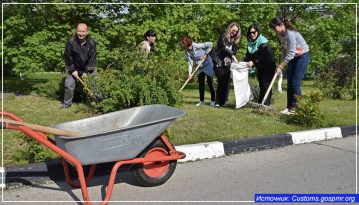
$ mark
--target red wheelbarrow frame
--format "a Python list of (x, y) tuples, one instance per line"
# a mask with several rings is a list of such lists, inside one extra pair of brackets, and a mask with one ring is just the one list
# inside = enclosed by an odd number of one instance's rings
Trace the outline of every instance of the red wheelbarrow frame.
[[(58, 154), (62, 157), (62, 162), (64, 170), (66, 181), (69, 185), (76, 187), (81, 187), (81, 189), (84, 201), (83, 202), (87, 205), (92, 204), (89, 198), (87, 189), (87, 185), (91, 180), (94, 174), (96, 168), (96, 164), (91, 165), (90, 170), (85, 180), (85, 177), (82, 164), (74, 157), (62, 149), (57, 146), (54, 140), (42, 132), (35, 131), (25, 126), (2, 122), (2, 127), (6, 129), (18, 130), (26, 134)], [(163, 133), (160, 136), (161, 139), (169, 149), (169, 155), (164, 157), (142, 158), (136, 158), (128, 160), (117, 161), (113, 167), (111, 172), (106, 194), (105, 198), (100, 204), (104, 205), (111, 201), (110, 200), (116, 176), (118, 170), (122, 165), (129, 164), (137, 164), (149, 162), (169, 161), (181, 159), (185, 158), (186, 155), (182, 152), (176, 151), (167, 138)], [(77, 172), (79, 180), (79, 183), (77, 183), (71, 178), (69, 169), (68, 164), (69, 162), (73, 165)], [(23, 122), (23, 120), (15, 115), (11, 113), (5, 112), (1, 112), (2, 116), (11, 118), (17, 121)]]

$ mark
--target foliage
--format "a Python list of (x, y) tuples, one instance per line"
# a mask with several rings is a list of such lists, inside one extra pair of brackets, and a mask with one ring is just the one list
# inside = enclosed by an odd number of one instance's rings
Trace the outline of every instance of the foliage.
[(313, 77), (331, 61), (341, 55), (348, 55), (355, 60), (355, 5), (351, 4), (267, 4), (263, 5), (247, 4), (173, 4), (169, 1), (162, 1), (169, 4), (61, 4), (48, 4), (4, 5), (4, 63), (5, 73), (13, 73), (41, 71), (63, 71), (64, 67), (63, 54), (66, 41), (73, 34), (77, 23), (84, 22), (89, 25), (90, 33), (97, 42), (98, 56), (97, 62), (98, 67), (105, 68), (117, 60), (118, 55), (133, 50), (143, 39), (143, 33), (150, 28), (156, 30), (158, 39), (156, 45), (157, 55), (163, 57), (170, 53), (178, 53), (181, 49), (178, 45), (179, 38), (183, 35), (190, 35), (198, 42), (211, 41), (215, 43), (220, 35), (226, 28), (229, 22), (235, 21), (241, 23), (242, 37), (239, 45), (238, 58), (243, 58), (246, 48), (247, 40), (245, 36), (247, 27), (254, 22), (260, 26), (263, 34), (269, 38), (279, 60), (280, 48), (275, 33), (267, 26), (270, 19), (278, 15), (291, 20), (301, 33), (309, 44), (312, 56), (310, 66), (307, 73), (307, 77)]
[(327, 97), (335, 99), (339, 99), (349, 95), (353, 99), (355, 99), (355, 65), (350, 59), (346, 58), (339, 58), (332, 61), (319, 75), (318, 80), (316, 85), (323, 93)]
[[(90, 29), (90, 33), (95, 37), (98, 47), (98, 59), (100, 63), (109, 51), (105, 48), (110, 42), (97, 31), (102, 27), (97, 22), (103, 22), (98, 14), (104, 12), (104, 7), (99, 7), (95, 5), (76, 5), (72, 4), (67, 5), (59, 4), (55, 5), (47, 4), (10, 4), (4, 6), (4, 61), (5, 73), (28, 73), (40, 71), (64, 71), (64, 65), (63, 54), (65, 44), (68, 38), (74, 34), (76, 24), (80, 22), (84, 22), (88, 24)], [(96, 28), (92, 33), (91, 31), (92, 26)]]
[(48, 150), (41, 144), (30, 137), (29, 137), (25, 135), (21, 135), (22, 137), (23, 142), (26, 143), (25, 146), (26, 147), (24, 151), (16, 153), (15, 160), (20, 161), (18, 160), (23, 159), (29, 162), (30, 163), (39, 162), (49, 160), (51, 159), (51, 155), (50, 157)]
[(293, 124), (308, 127), (314, 126), (318, 126), (322, 123), (323, 117), (319, 109), (319, 105), (322, 100), (323, 102), (323, 94), (320, 92), (312, 92), (308, 95), (310, 96), (304, 95), (295, 97), (297, 101), (297, 105), (295, 109), (295, 113), (287, 118), (287, 122)]
[(172, 106), (178, 106), (180, 103), (180, 95), (178, 91), (179, 86), (176, 78), (178, 70), (175, 56), (168, 56), (164, 59), (156, 56), (142, 56), (142, 53), (135, 52), (120, 56), (121, 60), (118, 66), (111, 69), (100, 69), (97, 76), (91, 76), (85, 79), (87, 83), (94, 79), (96, 83), (96, 88), (102, 95), (104, 99), (96, 104), (96, 107), (106, 112), (147, 104), (164, 104)]
[(348, 56), (352, 63), (355, 63), (355, 36), (356, 32), (355, 21), (355, 7), (350, 4), (313, 4), (309, 5), (303, 4), (286, 5), (284, 4), (279, 7), (280, 9), (278, 15), (290, 20), (294, 26), (298, 29), (310, 47), (311, 59), (306, 75), (308, 77), (313, 78), (326, 68), (329, 63), (341, 56)]

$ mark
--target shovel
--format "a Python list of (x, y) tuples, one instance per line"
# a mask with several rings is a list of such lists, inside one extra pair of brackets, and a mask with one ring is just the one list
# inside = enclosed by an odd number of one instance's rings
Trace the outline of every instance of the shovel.
[(4, 123), (8, 123), (12, 126), (24, 126), (33, 130), (49, 133), (61, 136), (74, 137), (80, 136), (80, 132), (76, 132), (65, 130), (49, 127), (34, 124), (23, 122), (11, 120), (5, 119), (1, 122)]

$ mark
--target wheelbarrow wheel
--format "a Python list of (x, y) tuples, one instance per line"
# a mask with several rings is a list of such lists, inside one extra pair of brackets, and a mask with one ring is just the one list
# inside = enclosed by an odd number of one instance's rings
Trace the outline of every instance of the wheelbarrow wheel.
[[(140, 185), (148, 187), (156, 186), (160, 185), (164, 183), (171, 177), (175, 170), (177, 163), (177, 159), (172, 161), (149, 162), (141, 164), (137, 164), (133, 166), (131, 171), (135, 181)], [(169, 151), (167, 147), (160, 139), (158, 139), (150, 145), (141, 153), (139, 157), (148, 158), (152, 158), (165, 156), (169, 156)]]

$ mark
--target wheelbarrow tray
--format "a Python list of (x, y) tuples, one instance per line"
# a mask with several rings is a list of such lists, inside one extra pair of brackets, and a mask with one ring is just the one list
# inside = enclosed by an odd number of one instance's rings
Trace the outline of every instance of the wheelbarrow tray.
[(136, 157), (152, 142), (176, 119), (184, 115), (183, 111), (168, 106), (160, 105), (148, 105), (144, 106), (138, 107), (123, 110), (80, 120), (68, 122), (56, 125), (54, 127), (67, 130), (80, 132), (80, 137), (75, 137), (55, 136), (56, 145), (64, 150), (79, 160), (82, 165), (87, 165), (108, 162), (131, 159)]

